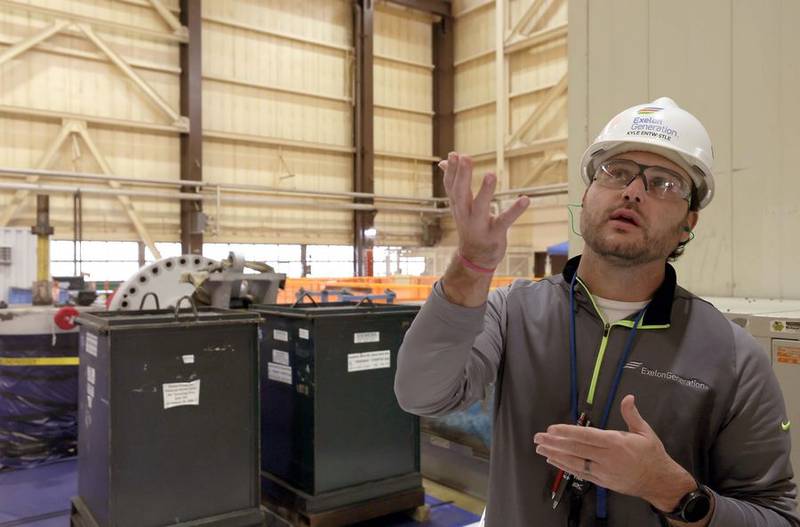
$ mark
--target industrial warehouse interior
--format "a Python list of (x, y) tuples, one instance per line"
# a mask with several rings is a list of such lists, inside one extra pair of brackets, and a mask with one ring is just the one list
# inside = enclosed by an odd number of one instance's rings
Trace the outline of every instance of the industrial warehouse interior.
[(796, 473), (800, 468), (800, 186), (794, 153), (800, 152), (800, 1), (788, 0), (0, 0), (0, 527), (297, 527), (626, 526), (800, 527)]

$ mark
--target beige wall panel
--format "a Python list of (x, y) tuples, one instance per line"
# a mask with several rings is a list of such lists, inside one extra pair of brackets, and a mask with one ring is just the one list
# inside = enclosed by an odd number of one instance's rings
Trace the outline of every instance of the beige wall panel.
[[(745, 2), (733, 2), (733, 31), (737, 38), (733, 42), (733, 200), (732, 205), (733, 269), (734, 293), (738, 296), (782, 296), (783, 282), (796, 279), (790, 269), (781, 269), (782, 257), (798, 239), (795, 233), (791, 240), (782, 237), (782, 224), (788, 220), (786, 204), (797, 210), (797, 194), (791, 197), (791, 204), (784, 201), (782, 196), (788, 189), (781, 183), (790, 176), (783, 172), (782, 137), (784, 120), (796, 124), (800, 118), (800, 113), (788, 113), (781, 100), (782, 70), (797, 67), (796, 49), (782, 49), (781, 20), (790, 13), (783, 13), (784, 2), (769, 3), (770, 8)], [(794, 232), (800, 226), (794, 213)]]
[[(424, 156), (432, 156), (433, 133), (432, 108), (433, 71), (429, 68), (401, 63), (375, 56), (373, 78), (375, 111), (374, 116), (374, 141), (376, 150)], [(383, 5), (376, 11), (374, 47), (375, 54), (420, 64), (432, 64), (432, 30), (430, 17), (410, 11), (399, 11)], [(432, 193), (430, 162), (384, 158), (378, 156), (375, 160), (374, 186), (376, 194), (430, 197)], [(413, 246), (421, 243), (422, 223), (419, 215), (379, 212), (374, 220), (377, 232), (376, 244)], [(419, 113), (376, 107), (382, 104), (425, 113)]]
[[(161, 110), (87, 39), (74, 29), (50, 37), (43, 45), (26, 52), (0, 67), (0, 104), (20, 107), (154, 123), (171, 123), (171, 119)], [(88, 132), (115, 174), (126, 177), (179, 178), (179, 141), (178, 136), (96, 128), (89, 124)], [(135, 71), (177, 112), (179, 105), (178, 44), (143, 37), (134, 33), (116, 32), (97, 26), (94, 31), (126, 61), (151, 63), (168, 72), (135, 67)], [(19, 168), (34, 168), (61, 128), (60, 122), (1, 116), (0, 121), (0, 165)], [(172, 32), (150, 5), (135, 5), (118, 2), (93, 2), (73, 0), (30, 2), (35, 6), (166, 33)], [(137, 239), (137, 235), (118, 200), (112, 197), (83, 196), (84, 239)], [(134, 207), (155, 239), (177, 239), (179, 207), (175, 201), (133, 198)], [(0, 51), (38, 32), (53, 21), (48, 15), (30, 14), (13, 9), (0, 13)], [(70, 139), (62, 147), (49, 167), (56, 170), (97, 172), (101, 171), (84, 141)], [(55, 228), (55, 238), (72, 238), (73, 204), (71, 195), (55, 194), (51, 196), (51, 220)], [(35, 206), (32, 196), (12, 222), (16, 225), (32, 225)], [(12, 192), (1, 192), (0, 206), (8, 204)], [(82, 184), (88, 187), (97, 186), (108, 190), (108, 184)], [(70, 51), (90, 57), (69, 56)], [(3, 178), (8, 182), (21, 180), (12, 178)]]
[[(571, 0), (569, 43), (571, 65), (575, 56), (580, 62), (570, 69), (569, 101), (580, 100), (579, 104), (569, 106), (569, 133), (570, 149), (569, 178), (576, 183), (570, 185), (570, 201), (578, 203), (586, 187), (579, 178), (580, 157), (587, 146), (610, 118), (622, 109), (648, 99), (648, 2), (637, 0), (612, 0), (605, 2), (593, 2), (586, 0)], [(582, 252), (582, 239), (570, 232), (570, 253), (574, 254)], [(583, 76), (579, 70), (585, 62), (587, 72)], [(579, 213), (575, 221), (579, 224)]]
[(455, 146), (457, 151), (473, 155), (494, 151), (494, 139), (496, 122), (495, 113), (495, 106), (485, 106), (457, 114), (455, 120)]
[[(167, 179), (178, 179), (179, 167), (179, 141), (177, 137), (131, 132), (124, 132), (90, 128), (89, 133), (116, 176)], [(59, 131), (60, 126), (44, 122), (2, 118), (0, 124), (0, 166), (27, 168), (35, 166)], [(83, 203), (84, 235), (85, 239), (136, 239), (136, 233), (117, 199), (85, 195)], [(176, 240), (179, 205), (173, 201), (132, 198), (135, 207), (151, 234), (159, 240)], [(58, 152), (49, 168), (64, 171), (100, 172), (100, 168), (83, 141), (68, 140)], [(72, 238), (73, 202), (71, 195), (53, 194), (51, 198), (51, 220), (56, 230), (55, 238)], [(10, 224), (20, 226), (32, 225), (35, 217), (35, 198), (32, 194)], [(0, 196), (0, 207), (7, 205), (12, 194), (4, 191)], [(80, 183), (87, 187), (109, 188), (102, 184)], [(0, 178), (4, 182), (21, 182), (19, 178)], [(60, 181), (56, 184), (76, 185), (77, 182)]]
[(352, 155), (333, 153), (327, 154), (294, 149), (283, 149), (252, 145), (212, 141), (204, 143), (204, 154), (208, 153), (205, 163), (206, 172), (204, 180), (213, 183), (257, 184), (281, 189), (319, 191), (350, 191), (352, 183)]
[[(104, 62), (95, 61), (42, 52), (33, 48), (0, 67), (0, 104), (152, 122), (167, 123), (171, 121), (157, 106), (114, 65), (104, 57)], [(141, 40), (128, 36), (101, 32), (97, 33), (119, 54), (126, 60), (137, 59), (146, 60), (170, 66), (178, 66), (178, 45)], [(9, 41), (19, 41), (37, 32), (49, 23), (14, 13), (0, 14), (0, 35)], [(177, 112), (179, 103), (179, 81), (177, 75), (137, 69), (137, 73)], [(86, 52), (100, 53), (94, 44), (82, 37), (58, 34), (47, 40), (47, 44)]]
[[(433, 76), (431, 70), (414, 66), (410, 66), (389, 61), (379, 58), (375, 58), (373, 73), (374, 99), (374, 105), (387, 105), (416, 111), (429, 113), (433, 111), (432, 104)], [(427, 120), (432, 121), (431, 116)]]
[(800, 120), (800, 100), (797, 96), (800, 91), (800, 70), (798, 66), (796, 50), (800, 50), (800, 35), (796, 29), (796, 21), (800, 19), (800, 3), (790, 0), (782, 0), (781, 5), (780, 34), (781, 38), (780, 45), (782, 60), (787, 65), (781, 69), (779, 95), (782, 111), (780, 142), (781, 175), (782, 191), (780, 195), (782, 208), (779, 225), (781, 254), (778, 267), (772, 270), (783, 277), (780, 289), (781, 296), (788, 298), (800, 298), (800, 280), (795, 279), (795, 270), (800, 257), (800, 246), (797, 242), (800, 230), (800, 208), (797, 197), (800, 196), (800, 179), (797, 175), (796, 162), (797, 152), (800, 152), (800, 128), (797, 124)]
[(212, 81), (203, 81), (203, 111), (204, 129), (231, 132), (259, 136), (321, 143), (344, 146), (351, 145), (352, 132), (351, 111), (349, 106), (335, 101), (314, 100), (307, 97)]
[[(248, 145), (211, 141), (205, 141), (204, 146), (204, 179), (212, 183), (254, 184), (292, 190), (331, 191), (349, 191), (352, 187), (352, 155), (314, 153), (300, 150), (271, 148), (260, 145)], [(218, 211), (215, 202), (206, 202), (206, 212), (211, 216), (209, 238), (220, 241), (237, 239), (263, 243), (288, 243), (294, 239), (315, 240), (309, 243), (350, 243), (352, 215), (350, 211), (327, 210), (311, 208), (256, 206), (226, 203)], [(216, 219), (220, 220), (219, 231), (216, 235)]]
[[(163, 66), (177, 68), (179, 59), (179, 48), (176, 44), (160, 40), (143, 38), (138, 36), (109, 30), (98, 26), (95, 31), (110, 47), (128, 61), (140, 61), (149, 62)], [(9, 41), (14, 42), (27, 38), (52, 23), (52, 19), (44, 15), (33, 14), (29, 16), (20, 11), (10, 10), (6, 12), (0, 12), (0, 38), (5, 42)], [(96, 53), (100, 52), (93, 43), (87, 40), (84, 35), (74, 28), (54, 35), (45, 41), (46, 45), (63, 47), (71, 50)], [(136, 26), (167, 32), (164, 24), (150, 26), (137, 24)], [(125, 4), (106, 2), (101, 3), (119, 7)], [(131, 24), (130, 19), (126, 19), (120, 23)], [(147, 13), (156, 13), (151, 9), (147, 9)]]
[[(731, 133), (732, 127), (731, 102), (731, 4), (729, 0), (717, 0), (698, 3), (686, 0), (668, 4), (653, 1), (650, 5), (649, 22), (650, 29), (649, 100), (665, 95), (674, 98), (676, 102), (701, 119), (711, 135), (715, 152), (714, 173), (716, 184), (716, 194), (713, 203), (701, 212), (699, 222), (695, 232), (697, 237), (687, 248), (685, 255), (676, 264), (681, 284), (700, 294), (730, 295), (734, 293), (731, 280)], [(685, 13), (691, 8), (697, 16), (686, 17)]]
[(375, 162), (375, 193), (381, 195), (431, 197), (431, 171), (430, 164), (423, 161), (415, 161), (378, 157)]
[(381, 6), (376, 10), (374, 24), (374, 53), (412, 62), (424, 64), (432, 64), (432, 34), (431, 21), (429, 17), (417, 15), (412, 11), (397, 11), (387, 6)]
[(563, 154), (550, 153), (553, 163), (535, 175), (533, 172), (538, 169), (538, 165), (542, 159), (542, 155), (513, 158), (509, 160), (509, 164), (512, 177), (512, 188), (523, 188), (554, 184), (565, 182), (566, 176), (566, 163)]
[(211, 0), (203, 2), (203, 16), (237, 21), (245, 24), (263, 29), (326, 42), (343, 46), (352, 46), (352, 12), (350, 2), (343, 0)]
[[(791, 160), (800, 145), (800, 133), (796, 127), (800, 114), (796, 95), (800, 89), (800, 74), (796, 65), (796, 49), (800, 49), (800, 40), (791, 21), (800, 16), (800, 5), (791, 1), (757, 4), (736, 0), (701, 2), (605, 2), (600, 10), (596, 3), (574, 0), (570, 8), (570, 58), (573, 65), (587, 57), (586, 77), (571, 68), (570, 98), (570, 136), (571, 196), (580, 196), (577, 169), (582, 149), (613, 113), (638, 102), (668, 94), (703, 121), (715, 141), (716, 200), (701, 214), (696, 238), (677, 265), (682, 285), (699, 294), (800, 298), (800, 287), (791, 272), (800, 254), (796, 238), (800, 218), (797, 203), (800, 187)], [(639, 31), (647, 31), (650, 37), (642, 38)], [(693, 17), (684, 15), (691, 8)]]
[[(455, 29), (454, 56), (456, 63), (475, 55), (495, 48), (495, 37), (494, 8), (490, 7), (469, 13), (456, 19)], [(459, 13), (458, 8), (453, 11)]]
[(488, 2), (489, 6), (494, 4), (494, 0), (453, 0), (452, 5), (452, 13), (455, 15), (459, 15), (467, 11), (473, 11), (476, 9), (485, 9), (490, 10), (490, 7), (484, 7)]
[(562, 38), (531, 49), (530, 51), (515, 53), (510, 56), (509, 88), (511, 94), (539, 89), (545, 89), (556, 84), (567, 70), (567, 57), (566, 40)]
[(478, 104), (494, 101), (495, 88), (494, 83), (495, 63), (492, 55), (459, 65), (455, 70), (455, 94), (454, 99), (456, 111), (460, 114), (460, 109)]
[[(545, 0), (537, 10), (532, 21), (525, 27), (521, 29), (526, 33), (530, 34), (548, 27), (559, 25), (567, 23), (567, 18), (568, 2), (563, 0)], [(509, 0), (507, 11), (510, 23), (508, 27), (513, 27), (532, 4), (534, 0)]]
[(399, 214), (388, 212), (380, 212), (375, 216), (376, 239), (375, 244), (381, 246), (385, 245), (392, 246), (417, 246), (421, 245), (421, 239), (422, 231), (420, 218), (416, 215), (403, 214)]
[(384, 151), (399, 153), (409, 153), (430, 156), (432, 147), (432, 122), (429, 116), (376, 108), (374, 113), (375, 149), (379, 151)]
[[(345, 51), (280, 38), (205, 20), (203, 28), (203, 75), (229, 78), (245, 82), (299, 90), (316, 94), (348, 99), (352, 97), (351, 59)], [(233, 6), (239, 2), (228, 2)]]
[(91, 0), (33, 0), (25, 2), (33, 6), (57, 10), (72, 14), (153, 30), (162, 31), (167, 34), (172, 32), (155, 10), (148, 5), (135, 5), (117, 1), (101, 0), (97, 1)]
[[(523, 143), (529, 143), (539, 139), (567, 136), (568, 131), (567, 120), (567, 97), (563, 94), (545, 108), (542, 114), (520, 138)], [(549, 96), (548, 91), (542, 91), (512, 100), (510, 107), (511, 130), (515, 132), (527, 119)]]

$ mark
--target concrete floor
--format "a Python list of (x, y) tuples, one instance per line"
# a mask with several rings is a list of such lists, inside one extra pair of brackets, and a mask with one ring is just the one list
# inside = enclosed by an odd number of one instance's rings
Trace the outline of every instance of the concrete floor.
[(477, 498), (427, 479), (423, 479), (423, 483), (426, 493), (440, 500), (447, 502), (451, 502), (460, 508), (480, 516), (484, 510), (485, 502), (481, 499)]

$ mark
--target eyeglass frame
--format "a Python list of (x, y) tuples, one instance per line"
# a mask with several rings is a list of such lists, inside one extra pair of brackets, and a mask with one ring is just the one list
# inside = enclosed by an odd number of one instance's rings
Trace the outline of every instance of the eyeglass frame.
[[(685, 184), (686, 182), (685, 178), (675, 171), (671, 169), (658, 165), (645, 165), (629, 159), (610, 159), (604, 161), (598, 165), (592, 180), (593, 182), (598, 180), (597, 173), (602, 170), (606, 173), (610, 175), (603, 167), (606, 163), (619, 162), (631, 163), (637, 166), (638, 171), (623, 187), (605, 187), (612, 189), (620, 189), (627, 188), (634, 181), (638, 178), (641, 178), (646, 192), (649, 192), (647, 178), (644, 172), (651, 168), (656, 168), (665, 172), (673, 176), (679, 181)], [(678, 194), (681, 200), (687, 201), (691, 208), (694, 183), (690, 181), (685, 195)], [(666, 198), (657, 198), (661, 200)]]

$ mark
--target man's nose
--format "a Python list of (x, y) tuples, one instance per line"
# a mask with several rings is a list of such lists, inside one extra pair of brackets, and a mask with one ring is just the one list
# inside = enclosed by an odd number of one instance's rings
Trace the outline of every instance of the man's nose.
[(631, 181), (623, 190), (623, 199), (627, 201), (634, 201), (638, 203), (642, 202), (646, 194), (645, 181), (641, 174), (640, 174)]

